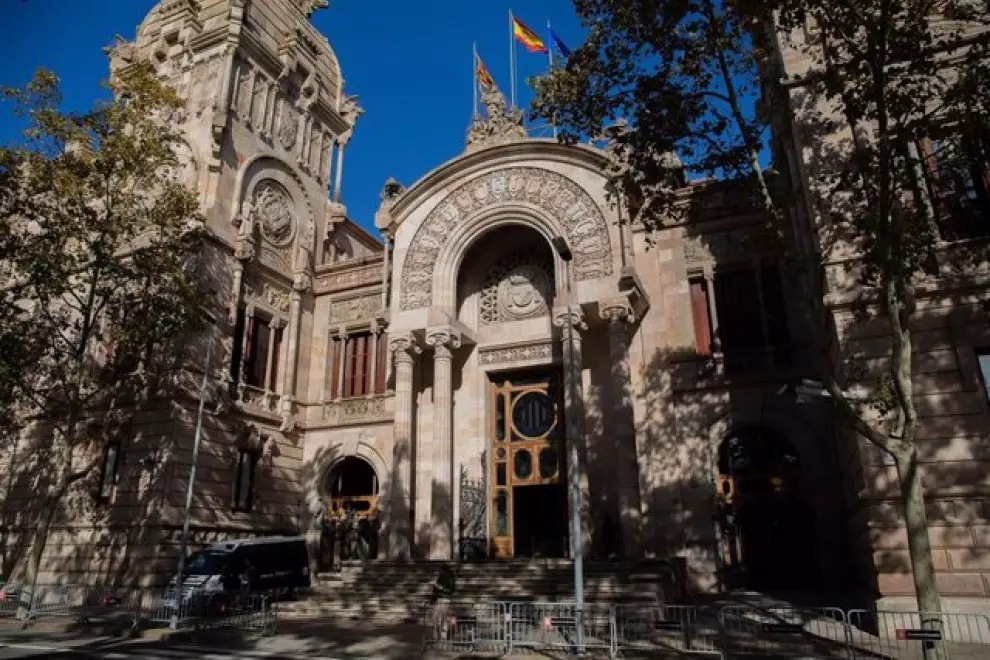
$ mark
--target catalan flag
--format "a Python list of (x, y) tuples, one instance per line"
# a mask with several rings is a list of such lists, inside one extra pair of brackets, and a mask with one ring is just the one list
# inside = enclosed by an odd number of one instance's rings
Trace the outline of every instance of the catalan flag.
[(548, 50), (542, 39), (532, 30), (513, 16), (512, 22), (513, 22), (512, 28), (515, 39), (519, 42), (531, 53), (547, 53)]
[(491, 75), (483, 61), (479, 55), (475, 54), (476, 62), (476, 74), (478, 82), (484, 89), (491, 89), (495, 84)]

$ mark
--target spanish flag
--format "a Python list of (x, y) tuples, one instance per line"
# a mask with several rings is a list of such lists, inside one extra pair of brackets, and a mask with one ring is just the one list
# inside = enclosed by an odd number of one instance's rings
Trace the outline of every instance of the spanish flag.
[(530, 53), (547, 53), (547, 47), (537, 34), (513, 16), (512, 22), (513, 35)]
[(476, 60), (476, 74), (479, 84), (486, 89), (491, 89), (494, 85), (494, 81), (491, 75), (480, 56), (476, 54), (475, 56)]

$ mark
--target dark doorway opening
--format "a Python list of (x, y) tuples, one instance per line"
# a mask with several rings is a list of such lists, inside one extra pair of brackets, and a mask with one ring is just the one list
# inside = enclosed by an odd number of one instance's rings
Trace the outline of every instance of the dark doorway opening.
[(376, 559), (379, 551), (379, 532), (380, 528), (378, 504), (379, 484), (374, 468), (366, 461), (357, 457), (346, 457), (335, 465), (328, 475), (324, 490), (329, 496), (326, 513), (323, 518), (318, 565), (323, 570), (329, 570), (346, 560)]
[(718, 462), (718, 480), (721, 526), (723, 534), (727, 586), (769, 591), (804, 589), (809, 583), (812, 549), (809, 543), (809, 512), (800, 493), (798, 454), (784, 436), (765, 428), (755, 427), (737, 430), (720, 444)]
[(513, 488), (513, 510), (514, 544), (513, 553), (515, 557), (547, 557), (558, 558), (567, 556), (567, 512), (566, 491), (560, 483), (551, 485), (539, 485), (517, 486)]

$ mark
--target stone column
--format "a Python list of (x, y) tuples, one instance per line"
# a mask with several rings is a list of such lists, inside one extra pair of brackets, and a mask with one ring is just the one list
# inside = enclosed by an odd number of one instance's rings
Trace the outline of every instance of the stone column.
[(432, 560), (448, 560), (452, 558), (454, 538), (452, 430), (452, 351), (460, 346), (461, 340), (459, 335), (447, 329), (440, 329), (427, 332), (426, 343), (434, 348), (434, 372), (433, 395), (434, 423), (432, 480), (430, 497), (431, 505), (431, 527), (433, 531), (429, 555)]
[(347, 342), (348, 335), (345, 326), (341, 325), (338, 331), (338, 335), (340, 343), (340, 350), (337, 362), (334, 366), (336, 370), (336, 395), (333, 400), (338, 401), (343, 398), (345, 370)]
[(293, 286), (290, 297), (290, 317), (287, 328), (288, 340), (280, 406), (282, 416), (284, 417), (292, 414), (292, 403), (295, 392), (294, 388), (296, 376), (297, 358), (300, 320), (301, 314), (301, 288)]
[(635, 425), (630, 377), (628, 324), (634, 320), (633, 311), (625, 299), (606, 303), (601, 310), (602, 317), (608, 321), (608, 327), (611, 373), (611, 410), (612, 432), (615, 448), (618, 515), (621, 524), (624, 556), (635, 557), (641, 553), (641, 509)]
[[(587, 455), (582, 369), (582, 333), (588, 329), (582, 311), (576, 305), (570, 312), (565, 308), (557, 308), (554, 312), (554, 325), (561, 329), (561, 336), (563, 351), (564, 394), (566, 434), (565, 449), (569, 457), (569, 443), (577, 443), (579, 458), (578, 470), (581, 493), (582, 544), (584, 556), (589, 555), (591, 544), (589, 517)], [(567, 323), (572, 323), (573, 333), (568, 333)]]
[(378, 357), (379, 350), (378, 348), (379, 336), (381, 329), (377, 319), (372, 319), (370, 326), (371, 335), (370, 354), (370, 372), (368, 380), (369, 386), (366, 396), (370, 397), (375, 395), (377, 385)]
[(413, 384), (415, 355), (421, 352), (412, 334), (402, 334), (390, 337), (389, 348), (394, 354), (396, 374), (395, 391), (394, 442), (386, 524), (390, 558), (396, 559), (410, 557), (411, 481), (411, 446), (414, 415), (414, 397)]

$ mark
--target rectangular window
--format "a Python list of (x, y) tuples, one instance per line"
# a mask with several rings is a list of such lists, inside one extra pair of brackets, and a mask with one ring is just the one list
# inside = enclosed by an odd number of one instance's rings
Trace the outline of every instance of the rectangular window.
[(239, 450), (237, 464), (234, 477), (233, 510), (237, 511), (250, 512), (252, 508), (255, 472), (257, 457), (255, 452), (244, 450)]
[(922, 161), (927, 185), (937, 216), (942, 237), (949, 240), (978, 237), (990, 234), (990, 137), (987, 130), (972, 126), (965, 126), (929, 139), (923, 139), (918, 142), (918, 148)]
[(121, 456), (120, 444), (117, 442), (110, 442), (105, 446), (101, 470), (100, 484), (98, 494), (98, 499), (105, 502), (109, 500), (113, 494), (114, 489), (118, 482), (119, 478), (119, 467)]
[(243, 305), (238, 311), (235, 327), (234, 341), (230, 369), (230, 379), (235, 388), (243, 377), (244, 384), (257, 388), (278, 391), (279, 363), (281, 356), (281, 345), (284, 334), (282, 328), (273, 329), (272, 319), (256, 314), (248, 317)]
[(697, 354), (701, 356), (710, 356), (712, 352), (712, 340), (713, 334), (709, 308), (708, 285), (703, 277), (689, 279), (691, 305), (695, 336), (695, 349)]
[[(376, 349), (374, 336), (369, 332), (352, 334), (342, 340), (338, 337), (332, 339), (331, 367), (328, 371), (329, 389), (332, 399), (364, 396), (373, 393), (385, 393), (384, 375), (386, 366), (385, 342), (379, 341)], [(338, 392), (338, 384), (342, 371), (342, 391)], [(372, 366), (373, 357), (377, 362)]]
[[(779, 269), (775, 265), (765, 264), (757, 268), (717, 271), (711, 281), (698, 277), (689, 279), (690, 300), (694, 329), (694, 341), (697, 354), (703, 356), (712, 355), (715, 345), (721, 351), (726, 371), (746, 371), (761, 368), (771, 358), (775, 366), (783, 366), (790, 363), (790, 333), (783, 285)], [(711, 315), (711, 297), (714, 293), (717, 331)]]

